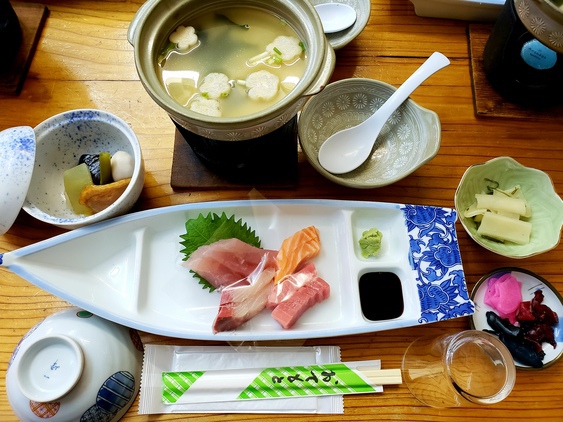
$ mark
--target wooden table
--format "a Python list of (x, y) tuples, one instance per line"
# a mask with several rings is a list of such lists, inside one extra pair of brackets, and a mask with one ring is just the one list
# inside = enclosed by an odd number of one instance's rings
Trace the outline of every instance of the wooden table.
[[(440, 51), (451, 59), (451, 65), (429, 80), (411, 96), (417, 103), (437, 112), (442, 122), (442, 145), (437, 157), (408, 177), (388, 187), (370, 190), (356, 190), (335, 185), (322, 177), (300, 156), (299, 183), (296, 189), (260, 189), (265, 198), (327, 198), (393, 202), (453, 207), (454, 191), (467, 166), (503, 155), (512, 156), (523, 164), (549, 173), (559, 194), (563, 192), (563, 118), (542, 119), (475, 117), (467, 22), (422, 18), (415, 15), (413, 5), (407, 0), (373, 0), (369, 24), (356, 40), (337, 52), (337, 66), (332, 79), (359, 77), (379, 79), (398, 86), (434, 51)], [(49, 0), (44, 2), (50, 11), (23, 90), (19, 96), (0, 98), (0, 129), (21, 125), (34, 126), (50, 116), (69, 109), (89, 107), (104, 109), (117, 114), (131, 125), (141, 141), (147, 171), (144, 189), (136, 210), (194, 202), (248, 198), (248, 189), (176, 192), (169, 186), (174, 140), (174, 128), (166, 114), (151, 100), (139, 82), (133, 59), (133, 50), (125, 38), (129, 23), (142, 0)], [(462, 417), (467, 420), (563, 420), (563, 362), (537, 372), (518, 372), (515, 389), (506, 400), (493, 406), (438, 410), (422, 405), (412, 396), (405, 385), (386, 387), (383, 394), (345, 396), (345, 415), (300, 416), (276, 415), (276, 420), (396, 420), (439, 421)], [(10, 357), (19, 340), (39, 320), (70, 305), (2, 268), (0, 274), (0, 370), (4, 375)], [(470, 328), (468, 318), (462, 318), (440, 323), (368, 334), (305, 341), (305, 345), (337, 345), (341, 347), (343, 360), (381, 359), (385, 368), (399, 367), (402, 355), (408, 344), (421, 335), (454, 332)], [(512, 260), (491, 253), (472, 242), (458, 222), (459, 241), (469, 290), (484, 273), (501, 266), (520, 266), (536, 272), (549, 280), (559, 291), (563, 293), (563, 244), (547, 253), (520, 261)], [(11, 230), (0, 238), (0, 252), (10, 251), (55, 235), (62, 231), (37, 222), (22, 211)], [(200, 421), (268, 421), (272, 415), (226, 415), (202, 414), (188, 417)], [(138, 399), (123, 420), (186, 420), (188, 415), (137, 415)], [(5, 379), (0, 377), (0, 420), (16, 420), (6, 398)], [(205, 343), (167, 338), (141, 332), (144, 343), (187, 345)]]

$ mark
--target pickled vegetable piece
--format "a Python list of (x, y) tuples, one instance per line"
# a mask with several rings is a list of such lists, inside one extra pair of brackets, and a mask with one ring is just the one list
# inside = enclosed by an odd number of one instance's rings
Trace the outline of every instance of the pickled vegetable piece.
[(477, 208), (482, 209), (487, 209), (493, 211), (502, 211), (524, 216), (526, 213), (526, 201), (521, 199), (495, 195), (477, 194), (475, 195), (477, 202)]
[(99, 154), (82, 154), (79, 160), (79, 164), (86, 164), (90, 173), (92, 178), (93, 184), (100, 185), (100, 171)]
[(525, 202), (526, 210), (526, 213), (522, 216), (529, 219), (532, 215), (531, 207), (526, 200), (522, 192), (520, 185), (517, 185), (507, 190), (496, 189), (493, 191), (493, 195), (519, 199), (523, 200)]
[(520, 281), (510, 273), (507, 273), (495, 278), (490, 278), (487, 282), (487, 287), (484, 298), (484, 303), (490, 306), (497, 311), (500, 317), (509, 319), (511, 323), (516, 323), (516, 313), (522, 301), (522, 294), (521, 290), (522, 286)]
[(518, 326), (514, 325), (509, 321), (491, 311), (486, 312), (487, 323), (495, 332), (510, 351), (514, 358), (522, 364), (538, 368), (542, 367), (545, 354), (542, 344), (549, 343), (553, 348), (557, 347), (554, 328), (560, 321), (557, 313), (543, 303), (544, 296), (541, 289), (537, 289), (534, 293), (534, 297), (529, 301), (521, 302), (517, 310), (515, 321)]
[(92, 208), (80, 203), (79, 199), (81, 191), (87, 186), (93, 185), (92, 177), (88, 166), (84, 163), (83, 163), (70, 169), (66, 170), (63, 174), (64, 184), (66, 195), (70, 203), (72, 209), (76, 214), (89, 216), (93, 213)]
[(532, 225), (528, 222), (500, 215), (487, 211), (483, 216), (481, 223), (477, 231), (477, 233), (483, 236), (501, 241), (507, 241), (522, 245), (528, 244), (530, 240)]
[(100, 183), (98, 184), (104, 185), (113, 182), (112, 176), (111, 159), (111, 154), (108, 152), (101, 152), (99, 155), (99, 165)]

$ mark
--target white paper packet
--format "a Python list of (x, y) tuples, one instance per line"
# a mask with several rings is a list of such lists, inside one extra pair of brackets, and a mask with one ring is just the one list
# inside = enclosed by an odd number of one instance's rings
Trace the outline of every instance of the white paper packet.
[(336, 346), (288, 347), (264, 347), (250, 346), (246, 347), (218, 346), (171, 346), (150, 344), (145, 346), (140, 392), (139, 414), (180, 413), (295, 413), (340, 414), (344, 412), (343, 396), (324, 396), (293, 398), (281, 400), (267, 399), (246, 401), (176, 404), (171, 405), (162, 403), (162, 372), (252, 368), (265, 367), (323, 364), (341, 362), (340, 348)]

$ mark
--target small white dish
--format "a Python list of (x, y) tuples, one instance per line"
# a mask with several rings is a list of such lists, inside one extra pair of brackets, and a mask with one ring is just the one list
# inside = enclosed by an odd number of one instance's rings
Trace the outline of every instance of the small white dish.
[(143, 346), (136, 331), (106, 320), (76, 307), (71, 307), (49, 316), (31, 328), (16, 347), (10, 359), (6, 375), (6, 389), (9, 402), (16, 416), (23, 421), (34, 421), (47, 418), (52, 422), (61, 422), (85, 420), (115, 422), (122, 418), (133, 403), (140, 387), (143, 352)]
[(342, 3), (322, 3), (314, 6), (322, 22), (324, 33), (327, 34), (338, 32), (348, 28), (353, 25), (356, 20), (356, 11), (352, 7)]
[[(541, 369), (547, 368), (559, 360), (563, 355), (563, 298), (559, 292), (546, 280), (542, 277), (528, 270), (515, 267), (503, 267), (494, 270), (482, 277), (475, 285), (471, 293), (471, 298), (475, 305), (475, 313), (470, 316), (470, 325), (472, 329), (481, 330), (492, 330), (487, 322), (486, 313), (495, 310), (484, 303), (484, 299), (487, 288), (488, 280), (493, 277), (497, 278), (503, 274), (510, 273), (522, 284), (522, 301), (528, 301), (532, 299), (536, 290), (540, 289), (544, 295), (544, 299), (542, 303), (550, 307), (552, 311), (556, 312), (559, 318), (558, 324), (554, 327), (555, 337), (557, 347), (553, 348), (550, 344), (544, 343), (542, 349), (546, 354), (543, 360), (543, 365)], [(538, 369), (522, 364), (515, 359), (515, 364), (518, 369), (527, 370), (536, 370)]]
[[(114, 114), (105, 111), (93, 109), (77, 109), (58, 114), (47, 119), (34, 128), (36, 143), (35, 165), (29, 188), (23, 206), (24, 211), (39, 220), (66, 229), (74, 229), (126, 213), (134, 206), (143, 189), (145, 173), (140, 144), (135, 134), (128, 124)], [(124, 192), (108, 207), (94, 214), (88, 216), (76, 214), (72, 209), (66, 197), (63, 176), (64, 171), (76, 166), (81, 154), (98, 154), (105, 151), (113, 155), (116, 151), (125, 151), (133, 157), (134, 163), (133, 175)]]
[[(557, 192), (549, 175), (541, 170), (525, 166), (510, 157), (497, 157), (486, 162), (472, 165), (464, 173), (455, 192), (454, 199), (455, 207), (458, 212), (461, 224), (471, 238), (482, 247), (490, 251), (509, 258), (522, 259), (550, 251), (559, 245), (561, 233), (563, 226), (563, 201)], [(518, 184), (521, 188), (522, 193), (532, 210), (532, 216), (526, 220), (532, 224), (532, 230), (529, 243), (524, 245), (507, 242), (502, 243), (482, 236), (477, 232), (478, 226), (471, 217), (466, 217), (464, 213), (475, 201), (475, 194), (488, 193), (488, 187), (490, 183), (498, 183), (499, 189), (510, 189)]]
[[(144, 184), (145, 173), (140, 144), (133, 130), (120, 118), (108, 112), (92, 109), (79, 109), (58, 114), (44, 121), (34, 128), (26, 126), (10, 128), (0, 132), (0, 167), (3, 171), (0, 175), (0, 236), (8, 231), (14, 222), (22, 208), (29, 214), (37, 219), (65, 229), (77, 228), (123, 214), (131, 209), (141, 194)], [(87, 153), (99, 153), (105, 151), (112, 153), (119, 151), (125, 151), (133, 157), (134, 163), (133, 175), (125, 191), (108, 207), (90, 216), (78, 215), (71, 208), (65, 193), (63, 178), (64, 171), (77, 165), (81, 155)]]
[(334, 50), (341, 49), (349, 43), (361, 33), (369, 21), (371, 10), (371, 4), (370, 0), (311, 0), (311, 4), (314, 6), (326, 3), (339, 3), (347, 5), (356, 10), (356, 20), (353, 25), (344, 30), (328, 34), (324, 34)]

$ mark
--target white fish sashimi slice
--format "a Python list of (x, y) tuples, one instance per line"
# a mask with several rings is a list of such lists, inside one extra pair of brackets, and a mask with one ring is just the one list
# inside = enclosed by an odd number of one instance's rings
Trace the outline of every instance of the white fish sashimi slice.
[(247, 278), (256, 268), (265, 256), (267, 258), (269, 265), (275, 265), (275, 258), (277, 251), (266, 250), (252, 246), (236, 238), (223, 239), (208, 245), (201, 246), (191, 254), (189, 258), (183, 265), (201, 276), (217, 289), (239, 282)]
[(272, 288), (275, 271), (274, 267), (268, 267), (263, 269), (258, 269), (257, 275), (250, 285), (235, 287), (229, 287), (223, 290), (221, 294), (221, 300), (219, 310), (216, 318), (213, 324), (213, 332), (217, 332), (233, 330), (251, 319), (265, 309), (269, 294)]

